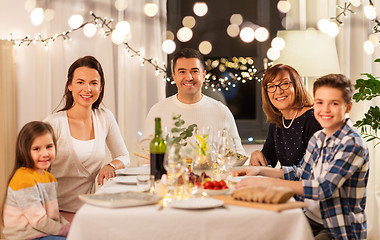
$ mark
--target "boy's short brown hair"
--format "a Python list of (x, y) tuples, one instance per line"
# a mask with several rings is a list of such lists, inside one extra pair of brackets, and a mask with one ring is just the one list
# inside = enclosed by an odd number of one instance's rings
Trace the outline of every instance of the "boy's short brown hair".
[(329, 74), (319, 78), (314, 82), (313, 87), (313, 94), (315, 97), (315, 93), (318, 88), (325, 86), (338, 89), (342, 91), (343, 98), (346, 104), (347, 104), (352, 101), (353, 94), (354, 92), (354, 88), (351, 83), (351, 82), (345, 75), (341, 74)]

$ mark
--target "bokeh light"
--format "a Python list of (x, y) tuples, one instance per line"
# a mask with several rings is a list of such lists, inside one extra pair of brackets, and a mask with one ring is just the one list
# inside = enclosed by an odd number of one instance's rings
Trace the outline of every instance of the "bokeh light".
[(157, 15), (158, 11), (158, 7), (157, 4), (153, 3), (149, 3), (145, 4), (144, 8), (144, 12), (147, 16), (152, 17), (156, 15)]
[(182, 23), (184, 27), (194, 28), (193, 27), (195, 26), (196, 22), (195, 18), (192, 16), (187, 16), (183, 18)]
[(271, 42), (271, 44), (272, 48), (277, 49), (279, 51), (283, 50), (285, 47), (285, 40), (283, 38), (279, 37), (275, 37)]
[(284, 13), (288, 13), (290, 11), (291, 5), (289, 1), (285, 0), (280, 0), (277, 4), (277, 8), (280, 12)]
[(267, 57), (271, 60), (273, 61), (278, 59), (280, 56), (280, 51), (274, 48), (269, 48), (267, 52)]
[(238, 25), (234, 24), (230, 24), (227, 28), (227, 34), (231, 37), (237, 37), (239, 35), (240, 29)]
[(50, 21), (54, 19), (55, 15), (55, 10), (51, 9), (46, 9), (44, 12), (44, 18), (46, 21)]
[(319, 30), (333, 37), (337, 36), (339, 33), (339, 29), (338, 25), (334, 22), (332, 22), (327, 19), (322, 19), (320, 20), (319, 20), (317, 25), (318, 25)]
[(190, 28), (186, 27), (183, 27), (179, 29), (177, 33), (177, 38), (182, 42), (186, 42), (190, 40), (192, 38), (193, 34), (192, 30)]
[(364, 6), (364, 13), (367, 19), (373, 20), (375, 19), (377, 14), (376, 15), (376, 10), (374, 6), (370, 5), (366, 5), (368, 6)]
[(208, 7), (206, 3), (204, 2), (196, 2), (193, 7), (193, 10), (196, 15), (200, 17), (204, 16), (208, 11)]
[(375, 47), (380, 44), (379, 41), (380, 41), (378, 37), (377, 38), (376, 34), (372, 34), (369, 36), (369, 40), (373, 43)]
[(82, 24), (84, 20), (84, 18), (82, 16), (78, 14), (75, 14), (71, 16), (68, 21), (69, 26), (73, 29), (79, 28)]
[(40, 25), (43, 22), (44, 18), (44, 10), (41, 8), (34, 8), (31, 13), (30, 16), (32, 24), (36, 26)]
[(364, 52), (368, 55), (372, 55), (374, 53), (375, 49), (375, 47), (373, 43), (371, 42), (373, 41), (368, 40), (364, 42), (363, 46)]
[(363, 0), (350, 0), (350, 2), (353, 6), (358, 7), (361, 5), (362, 1)]
[(121, 33), (122, 32), (118, 31), (115, 29), (112, 33), (111, 38), (113, 43), (117, 44), (118, 45), (122, 44), (126, 38), (126, 35)]
[(255, 35), (254, 30), (250, 27), (244, 27), (240, 32), (240, 37), (244, 42), (249, 43), (253, 41), (255, 37)]
[(230, 18), (230, 23), (233, 24), (238, 25), (242, 24), (243, 20), (243, 18), (241, 14), (233, 14)]
[(162, 49), (166, 54), (170, 54), (174, 52), (176, 48), (176, 45), (174, 41), (172, 40), (165, 40), (162, 44)]
[(121, 11), (125, 10), (128, 6), (128, 4), (127, 0), (116, 0), (114, 4), (116, 9), (120, 11)]
[(212, 50), (212, 44), (208, 41), (202, 41), (199, 45), (198, 49), (199, 49), (200, 52), (204, 55), (208, 55)]
[(129, 23), (126, 21), (122, 21), (118, 22), (116, 26), (114, 31), (118, 31), (120, 35), (126, 35), (130, 32), (130, 28), (131, 28)]
[(97, 28), (95, 24), (91, 23), (89, 23), (84, 26), (83, 31), (84, 35), (89, 38), (93, 37), (96, 33), (97, 32)]
[(262, 27), (260, 27), (256, 29), (254, 35), (257, 41), (262, 42), (266, 41), (269, 37), (269, 32), (266, 28)]
[(27, 0), (26, 2), (25, 0), (24, 9), (28, 12), (29, 12), (33, 10), (36, 6), (36, 0)]
[(166, 30), (166, 39), (170, 40), (174, 40), (174, 36), (175, 37), (173, 32), (168, 30), (167, 32)]

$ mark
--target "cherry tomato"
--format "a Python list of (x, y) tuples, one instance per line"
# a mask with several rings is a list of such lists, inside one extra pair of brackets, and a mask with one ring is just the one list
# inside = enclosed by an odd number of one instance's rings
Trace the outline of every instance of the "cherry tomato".
[(219, 183), (220, 186), (222, 187), (227, 186), (225, 181), (224, 180), (220, 180)]
[(206, 181), (203, 185), (204, 189), (213, 189), (214, 187), (214, 186), (213, 182), (209, 181), (207, 183)]

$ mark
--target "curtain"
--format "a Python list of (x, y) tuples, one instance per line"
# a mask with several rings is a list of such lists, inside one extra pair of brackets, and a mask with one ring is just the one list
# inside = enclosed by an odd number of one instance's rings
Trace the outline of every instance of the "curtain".
[[(125, 140), (127, 147), (131, 154), (132, 160), (132, 166), (137, 164), (133, 156), (132, 152), (139, 150), (134, 143), (139, 141), (146, 116), (152, 105), (165, 98), (165, 88), (164, 73), (161, 73), (156, 76), (155, 68), (151, 65), (146, 63), (142, 66), (142, 61), (137, 57), (130, 57), (131, 54), (122, 47), (118, 47), (117, 96), (117, 100), (118, 104), (117, 109), (118, 113), (119, 125)], [(157, 4), (159, 8), (158, 15), (154, 18), (147, 18), (143, 12), (143, 8), (146, 1), (134, 1), (130, 0), (124, 18), (137, 30), (131, 34), (130, 45), (142, 53), (148, 58), (155, 58), (160, 66), (164, 66), (167, 57), (163, 53), (161, 45), (166, 37), (166, 1), (159, 0), (149, 1)]]
[[(88, 55), (92, 55), (98, 59), (102, 66), (105, 74), (105, 94), (103, 100), (104, 105), (113, 112), (121, 130), (122, 135), (134, 161), (135, 142), (139, 141), (139, 133), (142, 129), (146, 115), (151, 106), (165, 97), (165, 85), (163, 72), (156, 76), (154, 67), (147, 62), (142, 68), (140, 57), (133, 57), (123, 44), (118, 46), (112, 43), (111, 36), (105, 38), (101, 30), (92, 38), (85, 37), (81, 29), (68, 34), (73, 41), (64, 41), (60, 37), (46, 48), (43, 44), (32, 44), (28, 47), (23, 46), (15, 46), (15, 57), (17, 90), (18, 94), (17, 103), (17, 129), (21, 129), (24, 124), (33, 120), (42, 120), (48, 115), (62, 107), (62, 98), (67, 77), (67, 71), (69, 67), (76, 59)], [(54, 18), (50, 21), (45, 21), (39, 26), (31, 25), (29, 13), (24, 8), (24, 4), (31, 1), (15, 1), (10, 4), (5, 0), (0, 0), (4, 7), (0, 9), (0, 29), (1, 37), (8, 37), (7, 33), (12, 32), (14, 38), (22, 38), (29, 34), (32, 38), (39, 33), (44, 38), (69, 30), (68, 19), (73, 14), (81, 14), (86, 21), (94, 19), (88, 12), (93, 11), (97, 16), (114, 20), (112, 27), (114, 27), (118, 21), (127, 20), (131, 26), (129, 45), (147, 58), (156, 58), (160, 67), (164, 66), (167, 57), (162, 51), (161, 44), (166, 37), (166, 0), (143, 0), (139, 1), (127, 0), (127, 8), (121, 12), (115, 9), (115, 0), (84, 0), (52, 1), (37, 1), (38, 7), (54, 10)], [(159, 6), (159, 13), (154, 17), (149, 17), (144, 14), (144, 4), (154, 2)]]
[[(17, 99), (14, 57), (13, 44), (7, 41), (0, 40), (0, 117), (0, 189), (0, 207), (3, 203), (3, 197), (6, 192), (8, 179), (11, 172), (14, 166), (15, 152), (14, 152), (16, 140), (17, 128), (16, 122), (17, 118), (17, 107), (16, 109)], [(2, 233), (2, 219), (0, 219), (0, 233)]]
[[(368, 38), (371, 33), (372, 23), (365, 16), (363, 12), (363, 5), (357, 8), (352, 6), (351, 9), (357, 13), (355, 14), (348, 13), (348, 18), (340, 17), (344, 24), (339, 34), (336, 38), (336, 42), (341, 72), (350, 78), (354, 85), (357, 78), (362, 78), (361, 73), (371, 73), (375, 76), (380, 76), (380, 70), (379, 63), (374, 63), (373, 60), (380, 57), (380, 49), (378, 46), (373, 55), (366, 55), (363, 49), (363, 44)], [(288, 15), (292, 19), (291, 24), (287, 24), (287, 27), (293, 29), (299, 29), (303, 27), (317, 27), (317, 23), (319, 19), (336, 16), (338, 12), (336, 5), (343, 6), (346, 1), (342, 0), (333, 1), (325, 0), (312, 1), (300, 0), (290, 0), (292, 8)], [(380, 198), (380, 164), (375, 161), (380, 158), (380, 145), (375, 148), (373, 142), (367, 143), (370, 153), (370, 166), (369, 181), (367, 189), (367, 198), (366, 211), (368, 220), (367, 224), (368, 228), (368, 239), (380, 239), (380, 218), (379, 214)], [(378, 106), (380, 103), (380, 98), (370, 101), (354, 103), (349, 117), (355, 122), (363, 117), (370, 106)], [(377, 9), (380, 9), (380, 1), (373, 1)], [(369, 4), (365, 0), (364, 5)]]

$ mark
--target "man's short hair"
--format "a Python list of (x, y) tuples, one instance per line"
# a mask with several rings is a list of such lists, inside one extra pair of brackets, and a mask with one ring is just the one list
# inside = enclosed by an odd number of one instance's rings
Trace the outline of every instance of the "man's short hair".
[(342, 74), (329, 74), (319, 78), (314, 82), (313, 87), (313, 94), (315, 97), (315, 93), (317, 89), (324, 86), (328, 87), (335, 88), (342, 91), (342, 95), (344, 100), (347, 104), (352, 101), (352, 98), (354, 90), (350, 80), (344, 75)]
[(172, 61), (172, 72), (174, 72), (177, 61), (180, 58), (198, 58), (201, 63), (204, 71), (205, 67), (205, 62), (203, 57), (201, 53), (198, 51), (194, 49), (188, 48), (183, 48), (174, 54)]

